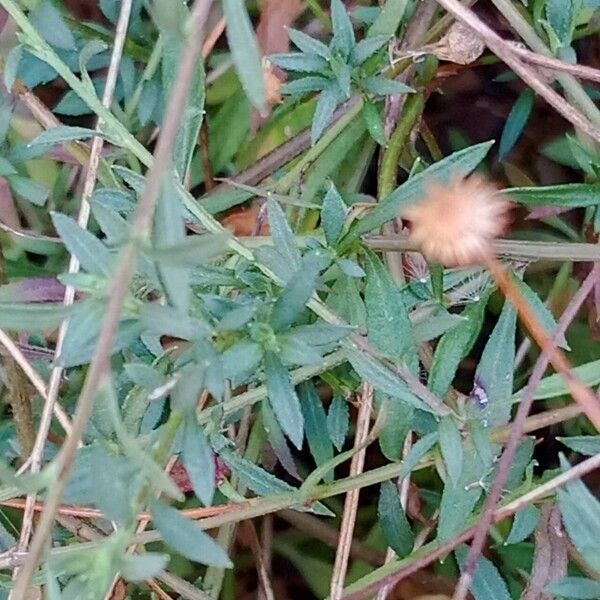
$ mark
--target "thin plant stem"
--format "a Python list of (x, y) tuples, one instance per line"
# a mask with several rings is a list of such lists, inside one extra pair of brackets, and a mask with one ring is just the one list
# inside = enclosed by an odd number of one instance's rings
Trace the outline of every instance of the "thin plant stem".
[(212, 0), (198, 0), (194, 6), (190, 19), (191, 32), (184, 50), (179, 71), (165, 114), (165, 120), (157, 143), (154, 161), (148, 173), (146, 187), (139, 201), (133, 223), (134, 238), (126, 245), (121, 253), (112, 284), (105, 315), (94, 354), (78, 401), (73, 423), (73, 427), (56, 459), (59, 475), (47, 498), (46, 509), (42, 515), (32, 541), (28, 560), (16, 581), (14, 592), (15, 598), (24, 597), (52, 529), (55, 513), (60, 503), (78, 447), (92, 412), (96, 392), (102, 380), (110, 371), (110, 357), (124, 301), (128, 292), (142, 242), (146, 240), (151, 228), (154, 209), (164, 176), (169, 167), (173, 147), (198, 59), (201, 53), (202, 37), (199, 33), (205, 23)]
[(522, 62), (520, 58), (515, 54), (511, 46), (478, 18), (473, 11), (465, 7), (457, 0), (437, 0), (437, 2), (456, 18), (465, 24), (475, 32), (497, 57), (504, 62), (532, 89), (541, 96), (562, 116), (582, 132), (600, 143), (600, 127), (593, 123), (576, 108), (570, 104), (538, 75), (534, 69)]
[[(515, 417), (498, 467), (498, 471), (477, 526), (465, 565), (453, 596), (453, 600), (466, 600), (478, 560), (484, 545), (488, 529), (494, 518), (494, 513), (509, 475), (516, 451), (523, 433), (526, 420), (534, 399), (535, 391), (549, 363), (554, 364), (558, 351), (553, 341), (545, 334), (543, 343), (538, 339), (537, 334), (532, 334), (543, 350), (535, 365)], [(563, 335), (594, 286), (600, 266), (596, 266), (588, 276), (565, 310), (557, 326), (554, 338)], [(491, 266), (499, 274), (501, 280), (500, 287), (514, 304), (515, 292), (509, 282), (513, 283), (505, 274), (503, 268)], [(592, 392), (592, 399), (598, 406), (598, 400)], [(517, 307), (522, 318), (524, 312)], [(524, 320), (531, 320), (530, 316)], [(582, 402), (578, 404), (583, 408)], [(572, 374), (567, 371), (572, 379)]]
[[(357, 513), (360, 489), (353, 489), (346, 494), (338, 544), (335, 559), (330, 587), (330, 600), (339, 600), (342, 595), (349, 560)], [(373, 389), (369, 383), (363, 383), (359, 401), (359, 406), (354, 444), (356, 448), (360, 448), (352, 457), (350, 468), (350, 476), (355, 476), (363, 472), (366, 451), (366, 447), (363, 446), (367, 439), (372, 409)]]
[[(58, 364), (52, 370), (48, 386), (48, 390), (41, 416), (37, 434), (30, 458), (30, 471), (35, 474), (41, 470), (43, 450), (51, 423), (52, 414), (57, 405), (58, 393), (64, 369)], [(121, 5), (115, 32), (115, 39), (102, 99), (103, 104), (107, 109), (111, 104), (117, 80), (132, 7), (132, 0), (124, 0)], [(92, 143), (77, 221), (80, 227), (87, 229), (90, 212), (90, 200), (96, 184), (104, 141), (103, 136), (94, 136)], [(29, 544), (33, 527), (33, 518), (36, 493), (28, 495), (19, 542), (19, 549), (24, 550)], [(55, 350), (55, 359), (60, 355), (68, 329), (68, 318), (60, 324)], [(64, 295), (63, 304), (67, 306), (73, 304), (76, 290), (71, 286), (66, 286)], [(77, 273), (81, 265), (75, 256), (71, 255), (68, 268), (68, 273)], [(96, 127), (98, 132), (103, 123), (100, 118)], [(72, 428), (66, 434), (73, 434)]]

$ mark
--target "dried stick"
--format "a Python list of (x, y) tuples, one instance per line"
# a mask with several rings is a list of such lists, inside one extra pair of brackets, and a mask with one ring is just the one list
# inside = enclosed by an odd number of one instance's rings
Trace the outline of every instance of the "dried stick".
[[(532, 331), (533, 336), (540, 344), (543, 350), (535, 365), (510, 431), (498, 468), (498, 472), (478, 523), (466, 563), (454, 593), (453, 600), (464, 600), (467, 596), (479, 556), (483, 548), (489, 527), (494, 517), (494, 512), (509, 474), (515, 454), (522, 436), (526, 419), (534, 399), (535, 391), (549, 363), (554, 364), (557, 355), (563, 356), (544, 331), (543, 334), (543, 346), (536, 335)], [(555, 332), (554, 340), (563, 335), (594, 286), (600, 265), (596, 265), (572, 299), (559, 321)], [(510, 300), (514, 302), (513, 285), (503, 268), (492, 266), (495, 271), (496, 280), (500, 279), (500, 286)], [(586, 395), (594, 404), (596, 411), (600, 405), (595, 395), (586, 389)], [(574, 376), (568, 371), (569, 365), (564, 366), (559, 358), (559, 365), (567, 370), (568, 377), (567, 382)], [(581, 389), (582, 384), (578, 382), (577, 390)], [(506, 282), (510, 282), (507, 287)]]
[[(339, 600), (342, 596), (345, 578), (347, 570), (355, 524), (359, 498), (359, 489), (351, 489), (346, 496), (341, 525), (339, 543), (335, 559), (330, 588), (330, 600)], [(367, 438), (371, 414), (373, 395), (373, 387), (364, 382), (359, 401), (359, 408), (356, 427), (355, 442), (355, 447), (359, 447), (364, 444)], [(366, 451), (365, 446), (352, 457), (350, 468), (350, 476), (357, 475), (363, 471)]]
[(269, 577), (267, 566), (264, 560), (264, 556), (256, 530), (254, 524), (251, 520), (243, 521), (243, 526), (248, 536), (251, 552), (254, 559), (259, 582), (259, 590), (265, 600), (275, 600), (275, 596), (273, 590)]
[(73, 427), (56, 459), (59, 475), (47, 498), (46, 507), (32, 541), (29, 557), (15, 584), (14, 598), (23, 598), (40, 558), (47, 539), (51, 532), (56, 511), (60, 503), (78, 447), (92, 412), (95, 395), (102, 382), (110, 374), (110, 356), (123, 305), (139, 254), (140, 241), (148, 236), (151, 228), (155, 205), (162, 183), (164, 174), (168, 169), (171, 160), (172, 150), (187, 99), (188, 93), (202, 47), (202, 36), (200, 32), (206, 20), (212, 0), (197, 0), (190, 19), (191, 32), (183, 54), (179, 72), (165, 114), (165, 120), (157, 143), (154, 162), (148, 173), (146, 187), (139, 201), (132, 228), (136, 236), (122, 250), (111, 288), (106, 312), (93, 358), (79, 398), (73, 422)]
[(473, 11), (463, 6), (456, 0), (437, 0), (450, 14), (473, 30), (496, 56), (504, 62), (531, 88), (542, 97), (561, 115), (576, 127), (596, 141), (600, 142), (600, 129), (589, 121), (579, 110), (571, 105), (538, 75), (535, 70), (523, 63), (515, 53), (513, 47), (479, 19)]
[[(63, 373), (62, 366), (55, 366), (51, 373), (47, 395), (43, 396), (45, 400), (37, 434), (30, 458), (30, 471), (35, 474), (41, 470), (43, 450), (51, 423), (52, 414), (57, 406), (58, 392)], [(105, 107), (109, 108), (114, 94), (132, 6), (132, 0), (123, 0), (116, 28), (114, 45), (112, 53), (102, 101)], [(100, 135), (93, 139), (89, 158), (88, 169), (86, 174), (78, 217), (78, 224), (85, 229), (89, 220), (90, 208), (89, 201), (94, 190), (99, 167), (104, 140)], [(22, 551), (26, 549), (31, 537), (36, 493), (28, 495), (18, 547)], [(59, 329), (55, 351), (55, 361), (62, 350), (68, 327), (68, 319), (64, 319)], [(63, 305), (73, 305), (75, 291), (72, 286), (66, 286)], [(75, 273), (79, 271), (80, 265), (78, 259), (72, 254), (69, 262), (68, 273)], [(72, 435), (72, 428), (66, 429), (67, 435)], [(102, 123), (99, 119), (96, 129), (100, 129)], [(16, 571), (13, 576), (19, 575)]]

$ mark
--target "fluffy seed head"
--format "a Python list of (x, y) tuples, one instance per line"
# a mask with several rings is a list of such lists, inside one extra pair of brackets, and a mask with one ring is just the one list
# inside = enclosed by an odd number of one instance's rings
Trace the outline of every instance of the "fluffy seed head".
[(411, 222), (411, 231), (410, 238), (420, 249), (427, 259), (448, 266), (462, 266), (481, 262), (482, 257), (491, 252), (491, 242), (504, 231), (508, 222), (509, 201), (495, 186), (477, 174), (468, 178), (455, 180), (449, 185), (434, 184), (429, 186), (425, 198), (403, 210), (401, 216)]

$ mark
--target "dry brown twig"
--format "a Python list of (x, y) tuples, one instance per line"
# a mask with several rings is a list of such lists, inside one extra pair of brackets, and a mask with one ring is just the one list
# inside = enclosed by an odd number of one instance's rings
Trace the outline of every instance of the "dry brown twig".
[[(348, 564), (356, 519), (360, 489), (353, 489), (347, 493), (344, 505), (338, 547), (336, 554), (330, 588), (330, 600), (339, 600), (342, 595)], [(350, 476), (357, 475), (363, 471), (366, 452), (364, 445), (367, 440), (372, 408), (373, 389), (368, 383), (363, 383), (359, 401), (359, 408), (356, 427), (355, 442), (355, 447), (359, 448), (364, 446), (352, 456), (350, 468)]]

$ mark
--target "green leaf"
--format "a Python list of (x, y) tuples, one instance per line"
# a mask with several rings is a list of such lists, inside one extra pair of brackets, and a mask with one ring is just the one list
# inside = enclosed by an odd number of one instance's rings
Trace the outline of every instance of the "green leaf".
[[(328, 426), (328, 417), (325, 412), (322, 402), (313, 383), (311, 382), (303, 382), (299, 388), (299, 395), (302, 412), (304, 417), (306, 438), (312, 455), (318, 467), (333, 458), (333, 450), (329, 435)], [(330, 473), (324, 477), (325, 481), (331, 481), (333, 473)]]
[(429, 412), (434, 410), (424, 403), (412, 393), (401, 379), (386, 366), (374, 358), (356, 349), (348, 349), (348, 359), (354, 369), (360, 377), (370, 383), (376, 389), (383, 393), (394, 397), (404, 402), (408, 405)]
[(385, 420), (379, 438), (379, 444), (382, 452), (387, 459), (391, 461), (398, 461), (401, 457), (406, 436), (410, 428), (414, 411), (412, 407), (394, 397), (385, 395), (377, 391), (375, 393), (375, 399), (379, 411), (385, 411)]
[(482, 493), (482, 486), (478, 483), (485, 473), (485, 469), (478, 455), (473, 452), (466, 452), (463, 456), (463, 466), (460, 476), (456, 482), (447, 479), (444, 487), (439, 509), (440, 513), (437, 534), (440, 541), (449, 539), (462, 530), (468, 521)]
[(378, 96), (399, 95), (414, 92), (415, 90), (411, 87), (399, 81), (386, 78), (382, 76), (372, 76), (365, 79), (362, 83), (362, 87), (367, 92)]
[(398, 361), (406, 351), (413, 345), (412, 336), (412, 328), (402, 296), (388, 270), (377, 256), (371, 250), (365, 250), (365, 268), (366, 272), (365, 293), (365, 301), (369, 342), (382, 353)]
[(326, 303), (332, 310), (350, 324), (364, 330), (366, 329), (366, 311), (364, 303), (357, 286), (355, 279), (347, 276), (341, 276), (335, 282), (332, 287)]
[(271, 352), (266, 352), (264, 356), (264, 366), (268, 399), (283, 430), (294, 445), (299, 449), (302, 445), (304, 426), (300, 403), (289, 374), (277, 356)]
[(183, 556), (198, 563), (223, 568), (231, 568), (232, 564), (225, 552), (212, 537), (199, 528), (195, 522), (181, 515), (179, 511), (169, 506), (155, 501), (150, 506), (153, 523), (162, 536), (165, 542)]
[(328, 61), (316, 54), (295, 53), (282, 53), (269, 55), (270, 61), (275, 65), (283, 69), (294, 72), (307, 72), (305, 73), (315, 72), (319, 73), (324, 71), (328, 66)]
[(331, 12), (333, 36), (330, 46), (332, 50), (339, 52), (344, 58), (348, 58), (356, 44), (355, 40), (353, 27), (348, 14), (341, 0), (331, 0)]
[(335, 110), (340, 101), (339, 89), (335, 86), (330, 86), (319, 95), (316, 106), (315, 112), (313, 118), (311, 130), (311, 144), (314, 145), (321, 136), (332, 119)]
[(568, 47), (571, 43), (574, 29), (577, 23), (577, 19), (582, 0), (547, 0), (545, 4), (546, 14), (549, 24), (560, 43), (561, 47)]
[(246, 3), (242, 0), (223, 0), (223, 10), (227, 25), (226, 30), (227, 38), (234, 63), (244, 89), (251, 103), (260, 111), (264, 111), (266, 107), (266, 93), (261, 60), (260, 50), (247, 12)]
[(270, 323), (274, 330), (277, 331), (290, 327), (303, 311), (308, 301), (315, 291), (319, 278), (319, 274), (323, 265), (322, 258), (309, 255), (302, 259), (300, 267), (292, 277), (283, 290), (281, 294), (275, 303), (270, 318)]
[(287, 221), (284, 213), (277, 201), (269, 196), (267, 203), (269, 222), (274, 246), (283, 257), (288, 265), (290, 275), (296, 271), (300, 267), (301, 261), (301, 254), (296, 244), (294, 235)]
[(158, 29), (165, 38), (181, 39), (184, 34), (184, 26), (189, 16), (189, 11), (184, 3), (174, 3), (169, 0), (152, 0), (152, 15)]
[(353, 228), (349, 232), (342, 240), (342, 249), (344, 249), (363, 234), (379, 228), (386, 222), (396, 217), (401, 207), (412, 203), (424, 197), (427, 184), (432, 181), (447, 183), (455, 177), (467, 175), (474, 170), (487, 154), (493, 142), (484, 142), (459, 151), (443, 159), (414, 176), (395, 190)]
[(125, 554), (121, 557), (120, 570), (123, 576), (127, 581), (136, 582), (143, 582), (152, 578), (165, 569), (169, 562), (169, 555), (152, 552), (146, 552), (143, 554)]
[(17, 195), (23, 198), (32, 204), (41, 207), (45, 205), (49, 195), (49, 191), (47, 187), (29, 178), (18, 175), (7, 175), (6, 178), (13, 192)]
[(106, 237), (106, 244), (109, 246), (118, 246), (124, 243), (129, 237), (130, 231), (130, 227), (126, 220), (116, 211), (101, 204), (93, 201), (91, 207), (95, 219)]
[[(579, 479), (568, 484), (564, 489), (558, 491), (558, 503), (561, 513), (564, 526), (572, 542), (589, 566), (596, 570), (600, 569), (600, 503)], [(569, 464), (561, 454), (561, 466), (564, 472), (569, 468)]]
[(326, 60), (331, 59), (331, 52), (325, 44), (299, 30), (291, 28), (287, 28), (288, 36), (295, 46), (305, 54), (315, 54)]
[(282, 362), (286, 365), (313, 365), (322, 363), (323, 355), (319, 347), (306, 344), (303, 340), (296, 338), (292, 333), (284, 333), (277, 337), (279, 348), (279, 356)]
[[(553, 338), (557, 328), (557, 324), (555, 319), (548, 307), (542, 301), (536, 293), (522, 280), (513, 274), (513, 281), (536, 314), (548, 335)], [(556, 341), (557, 345), (564, 349), (571, 350), (563, 333)]]
[(387, 545), (392, 548), (399, 558), (406, 556), (411, 553), (414, 543), (414, 535), (401, 504), (398, 488), (390, 480), (382, 483), (380, 490), (378, 505), (378, 517)]
[(213, 444), (217, 453), (236, 476), (246, 487), (259, 496), (268, 496), (293, 491), (295, 488), (266, 471), (257, 465), (239, 456), (220, 440), (216, 436), (213, 440)]
[[(511, 600), (511, 596), (505, 583), (494, 564), (483, 556), (478, 559), (477, 565), (470, 588), (475, 600)], [(461, 570), (464, 568), (468, 553), (468, 547), (463, 545), (456, 549), (455, 554)]]
[(23, 54), (23, 46), (19, 44), (10, 49), (6, 58), (4, 67), (3, 80), (8, 92), (12, 92), (13, 87), (18, 73), (19, 67)]
[(512, 108), (505, 123), (499, 145), (498, 158), (501, 160), (510, 152), (519, 139), (528, 120), (534, 105), (535, 97), (534, 91), (528, 88), (520, 94)]
[(509, 188), (504, 190), (507, 195), (517, 202), (527, 207), (534, 207), (542, 205), (548, 205), (572, 208), (596, 206), (600, 203), (600, 184), (594, 184), (574, 183), (572, 184), (565, 184), (543, 187), (531, 187)]
[(286, 470), (289, 475), (298, 480), (300, 479), (294, 459), (291, 453), (285, 436), (277, 420), (269, 403), (264, 401), (261, 405), (261, 410), (264, 430), (267, 435), (267, 439), (274, 453), (282, 467)]
[[(186, 232), (180, 199), (176, 191), (176, 186), (172, 176), (166, 176), (161, 192), (158, 197), (154, 219), (154, 225), (152, 239), (153, 248), (159, 250), (178, 245), (186, 240)], [(157, 266), (164, 289), (170, 305), (176, 307), (183, 313), (187, 313), (190, 299), (190, 269), (185, 265), (174, 263), (166, 264), (158, 262)]]
[(212, 448), (204, 432), (193, 416), (186, 420), (183, 436), (182, 449), (183, 462), (196, 496), (206, 506), (211, 506), (215, 489), (215, 466)]
[(453, 484), (457, 484), (462, 473), (463, 461), (463, 452), (461, 435), (453, 418), (449, 416), (443, 418), (440, 422), (438, 429), (439, 441), (441, 453), (445, 464), (448, 475)]
[(143, 304), (141, 315), (142, 322), (149, 331), (161, 335), (168, 335), (188, 340), (200, 339), (213, 331), (209, 324), (199, 318), (183, 314), (177, 309), (167, 306), (163, 306), (155, 302)]
[(545, 590), (555, 596), (580, 600), (595, 600), (600, 597), (600, 582), (582, 577), (566, 577), (560, 580), (551, 582)]
[(71, 31), (60, 13), (51, 0), (43, 0), (30, 15), (31, 22), (34, 26), (39, 34), (52, 46), (58, 49), (71, 51), (77, 49), (76, 41)]
[(98, 275), (109, 276), (112, 270), (113, 259), (109, 251), (103, 243), (90, 233), (79, 226), (75, 220), (68, 216), (60, 213), (52, 212), (52, 219), (53, 223), (68, 251), (78, 259), (83, 269), (89, 273)]
[(387, 136), (386, 138), (383, 122), (379, 110), (375, 104), (369, 100), (365, 100), (363, 105), (362, 114), (369, 133), (374, 140), (381, 146), (386, 146), (387, 142)]
[(403, 462), (398, 478), (398, 482), (410, 474), (420, 461), (438, 441), (438, 432), (432, 432), (420, 438), (417, 442), (413, 444), (408, 454)]
[[(556, 373), (542, 379), (536, 390), (534, 397), (537, 400), (547, 399), (569, 394), (569, 390), (563, 378), (560, 374)], [(573, 375), (582, 381), (586, 386), (597, 386), (600, 382), (600, 360), (596, 360), (579, 366), (572, 369)], [(521, 398), (525, 388), (523, 388), (513, 395), (511, 403), (518, 402)]]
[(323, 200), (321, 215), (321, 221), (326, 240), (329, 246), (334, 246), (338, 240), (342, 232), (346, 216), (347, 207), (337, 190), (334, 184), (331, 182)]
[(512, 395), (515, 355), (516, 311), (510, 302), (506, 300), (497, 323), (488, 340), (483, 352), (475, 374), (475, 383), (485, 394), (486, 400), (481, 407), (485, 420), (489, 426), (498, 426), (507, 423), (510, 417), (510, 409), (503, 401)]
[(338, 451), (341, 451), (347, 435), (349, 423), (349, 414), (348, 403), (341, 396), (337, 395), (332, 400), (327, 417), (327, 429), (329, 433), (330, 440)]
[(185, 236), (182, 241), (176, 244), (168, 246), (162, 246), (150, 252), (149, 255), (159, 263), (171, 268), (175, 266), (195, 267), (210, 261), (221, 255), (226, 248), (230, 236), (226, 233), (220, 233), (218, 234), (206, 234), (189, 236)]
[(233, 386), (239, 385), (254, 375), (262, 359), (262, 349), (260, 345), (255, 342), (248, 340), (242, 340), (229, 348), (223, 353), (222, 358), (224, 373), (225, 377), (231, 381)]
[(62, 304), (31, 304), (4, 302), (0, 302), (0, 327), (12, 331), (38, 331), (43, 329), (56, 327), (67, 317), (79, 310), (80, 305), (76, 304), (71, 306), (66, 306)]
[(600, 453), (600, 436), (591, 436), (587, 435), (585, 436), (559, 437), (555, 438), (574, 451), (587, 456), (593, 456)]
[(518, 544), (526, 540), (533, 532), (537, 526), (540, 516), (540, 510), (533, 505), (530, 505), (517, 512), (513, 521), (512, 527), (509, 534), (504, 543), (504, 545)]
[(324, 90), (330, 84), (330, 80), (317, 76), (306, 76), (284, 84), (281, 89), (281, 93), (290, 95), (301, 96), (311, 92)]
[(144, 363), (128, 363), (124, 365), (125, 372), (132, 382), (146, 390), (151, 391), (163, 386), (166, 382), (166, 379), (164, 375), (152, 367)]
[(408, 4), (408, 0), (387, 0), (383, 6), (380, 12), (368, 31), (368, 37), (373, 37), (379, 35), (386, 35), (390, 36), (395, 34), (402, 21), (406, 8)]
[(100, 136), (105, 137), (103, 134), (92, 129), (76, 126), (60, 125), (44, 131), (27, 144), (29, 148), (34, 148), (38, 145), (44, 151), (55, 145), (78, 140), (84, 140), (89, 139), (95, 136)]
[(384, 35), (370, 36), (357, 43), (352, 52), (351, 61), (353, 65), (360, 65), (363, 63), (380, 49), (387, 43), (391, 36), (386, 34), (382, 34)]

